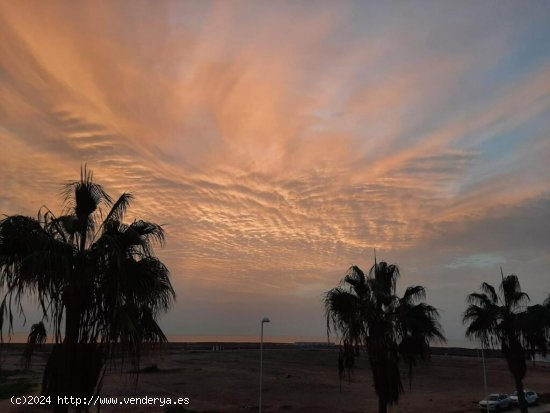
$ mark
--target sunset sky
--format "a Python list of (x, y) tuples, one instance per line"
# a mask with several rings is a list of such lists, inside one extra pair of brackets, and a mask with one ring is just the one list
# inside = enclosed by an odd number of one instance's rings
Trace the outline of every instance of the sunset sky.
[(321, 293), (336, 285), (352, 263), (366, 270), (372, 265), (374, 247), (379, 259), (398, 263), (402, 269), (401, 287), (418, 284), (428, 287), (428, 301), (440, 309), (445, 332), (450, 339), (463, 338), (461, 318), (466, 296), (483, 282), (499, 283), (501, 265), (506, 273), (516, 273), (534, 302), (550, 294), (550, 1), (263, 2), (11, 1), (0, 1), (0, 214), (35, 214), (43, 203), (58, 212), (60, 183), (78, 178), (80, 165), (86, 163), (112, 196), (130, 190), (137, 198), (128, 220), (141, 217), (166, 225), (167, 246), (157, 252), (171, 271), (178, 304), (161, 320), (167, 334), (204, 335), (255, 335), (262, 317), (270, 316), (269, 335), (323, 336), (325, 329)]

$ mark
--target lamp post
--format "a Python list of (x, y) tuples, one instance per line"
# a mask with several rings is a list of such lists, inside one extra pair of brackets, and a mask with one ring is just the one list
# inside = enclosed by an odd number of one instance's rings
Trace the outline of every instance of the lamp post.
[(264, 323), (269, 323), (270, 319), (266, 317), (264, 317), (261, 322), (261, 333), (260, 354), (260, 381), (259, 402), (259, 413), (263, 412), (262, 411), (262, 385), (263, 363), (263, 331)]
[(487, 413), (489, 412), (489, 403), (487, 391), (487, 380), (486, 369), (485, 360), (484, 349), (484, 345), (482, 342), (481, 349), (482, 361), (483, 371), (484, 387), (486, 402), (486, 409)]

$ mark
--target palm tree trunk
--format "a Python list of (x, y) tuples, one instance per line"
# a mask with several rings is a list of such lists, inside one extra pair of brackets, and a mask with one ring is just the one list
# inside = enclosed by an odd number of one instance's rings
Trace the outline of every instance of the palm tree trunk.
[(379, 413), (387, 413), (387, 405), (385, 401), (380, 396), (379, 398), (379, 407), (378, 409)]
[(55, 400), (54, 413), (67, 413), (70, 407), (65, 404), (57, 404), (57, 396), (65, 397), (66, 396), (75, 396), (74, 389), (77, 377), (73, 377), (78, 372), (75, 372), (75, 367), (77, 363), (77, 352), (80, 323), (80, 318), (78, 309), (78, 305), (74, 301), (74, 297), (68, 297), (65, 306), (65, 337), (62, 346), (61, 360), (59, 360), (61, 365), (57, 366), (58, 370), (54, 375), (57, 382), (55, 385), (58, 394), (51, 395)]
[(526, 355), (524, 349), (516, 338), (512, 336), (513, 337), (508, 337), (506, 341), (502, 343), (502, 351), (507, 361), (509, 369), (513, 376), (518, 397), (518, 403), (521, 413), (528, 413), (527, 403), (526, 402), (524, 392), (523, 379), (526, 373)]
[(66, 405), (61, 404), (57, 404), (57, 400), (56, 399), (55, 404), (53, 409), (53, 413), (68, 413), (68, 406)]
[(525, 401), (524, 388), (522, 381), (522, 379), (518, 377), (514, 377), (518, 398), (518, 402), (520, 410), (521, 413), (528, 413), (528, 409), (526, 399)]

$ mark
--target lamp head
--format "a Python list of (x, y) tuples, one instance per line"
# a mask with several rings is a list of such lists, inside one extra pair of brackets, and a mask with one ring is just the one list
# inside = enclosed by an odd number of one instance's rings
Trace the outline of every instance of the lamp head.
[(266, 317), (265, 317), (262, 319), (262, 323), (266, 323), (270, 322), (270, 319)]

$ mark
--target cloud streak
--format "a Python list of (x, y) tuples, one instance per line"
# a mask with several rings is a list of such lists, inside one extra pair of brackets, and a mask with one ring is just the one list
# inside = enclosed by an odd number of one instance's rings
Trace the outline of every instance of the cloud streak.
[[(91, 3), (53, 2), (13, 2), (0, 4), (0, 181), (0, 212), (33, 214), (43, 203), (57, 207), (58, 184), (74, 177), (81, 163), (87, 162), (110, 192), (133, 191), (137, 196), (134, 213), (168, 225), (168, 247), (159, 253), (170, 265), (179, 294), (178, 317), (166, 319), (169, 332), (208, 335), (186, 313), (201, 301), (226, 308), (229, 293), (237, 315), (263, 310), (285, 317), (286, 326), (274, 329), (281, 334), (321, 334), (323, 326), (319, 295), (335, 283), (351, 263), (369, 266), (372, 248), (378, 248), (386, 259), (402, 262), (410, 284), (438, 282), (435, 301), (457, 291), (454, 283), (446, 283), (459, 270), (472, 274), (459, 288), (463, 295), (476, 288), (490, 266), (506, 262), (532, 285), (532, 273), (548, 262), (548, 215), (530, 206), (548, 203), (549, 166), (550, 55), (547, 51), (549, 7), (534, 1), (525, 6), (497, 1), (478, 5), (346, 3), (342, 6), (274, 3), (144, 2)], [(490, 225), (499, 219), (498, 237), (479, 234), (477, 229)], [(232, 320), (234, 331), (247, 335), (249, 326)], [(300, 301), (304, 303), (303, 318), (289, 313)], [(506, 239), (520, 235), (523, 244), (515, 250)], [(461, 335), (461, 327), (449, 318), (450, 334)], [(463, 309), (455, 302), (447, 311), (456, 314)], [(208, 317), (223, 317), (213, 308)], [(216, 321), (204, 323), (216, 330)]]

